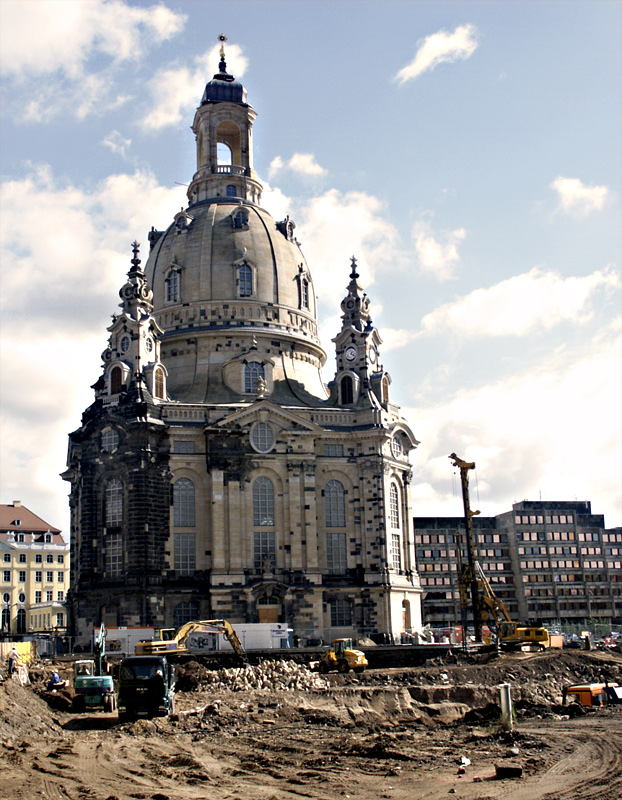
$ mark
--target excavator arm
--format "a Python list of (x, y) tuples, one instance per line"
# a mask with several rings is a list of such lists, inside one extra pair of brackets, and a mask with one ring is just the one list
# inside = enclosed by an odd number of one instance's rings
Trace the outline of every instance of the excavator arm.
[(479, 562), (475, 561), (475, 570), (480, 603), (488, 609), (492, 614), (498, 631), (501, 622), (512, 622), (503, 601), (496, 597), (484, 572)]
[(174, 640), (180, 649), (185, 648), (185, 643), (190, 635), (195, 632), (205, 633), (210, 632), (224, 633), (237, 655), (246, 662), (247, 658), (246, 653), (236, 632), (231, 623), (226, 620), (199, 620), (201, 621), (190, 622), (181, 627), (175, 635)]
[(199, 620), (186, 623), (179, 628), (171, 639), (164, 639), (147, 642), (139, 642), (136, 646), (136, 654), (150, 654), (163, 653), (171, 655), (186, 652), (186, 642), (192, 633), (223, 633), (231, 644), (235, 652), (244, 664), (249, 660), (236, 631), (228, 620)]

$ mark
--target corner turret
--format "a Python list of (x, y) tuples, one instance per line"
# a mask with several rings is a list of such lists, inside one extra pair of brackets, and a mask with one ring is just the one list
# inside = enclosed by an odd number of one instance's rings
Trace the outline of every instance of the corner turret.
[(107, 329), (110, 334), (108, 347), (102, 354), (104, 373), (94, 387), (97, 397), (104, 398), (105, 403), (116, 404), (122, 394), (126, 393), (132, 385), (142, 386), (156, 400), (166, 400), (166, 369), (160, 361), (160, 337), (163, 332), (151, 315), (153, 295), (140, 266), (139, 245), (135, 240), (132, 245), (133, 256), (127, 280), (119, 292), (121, 313), (113, 316), (113, 322)]

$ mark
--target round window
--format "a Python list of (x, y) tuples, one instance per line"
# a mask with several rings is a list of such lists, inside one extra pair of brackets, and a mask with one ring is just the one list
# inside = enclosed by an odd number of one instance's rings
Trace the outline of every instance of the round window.
[(18, 599), (20, 603), (24, 603), (26, 599), (26, 597), (24, 593), (20, 593)]
[(121, 340), (120, 347), (122, 352), (125, 353), (127, 352), (130, 346), (130, 340), (129, 336), (124, 336)]
[(259, 422), (254, 424), (251, 429), (250, 436), (251, 445), (257, 452), (264, 453), (269, 452), (272, 448), (274, 444), (274, 433), (270, 425), (264, 422)]
[(401, 441), (397, 437), (393, 437), (391, 441), (391, 447), (392, 453), (395, 458), (399, 458), (403, 453), (403, 449)]
[(3, 595), (3, 601), (8, 604), (9, 602), (10, 604), (10, 594), (5, 592)]

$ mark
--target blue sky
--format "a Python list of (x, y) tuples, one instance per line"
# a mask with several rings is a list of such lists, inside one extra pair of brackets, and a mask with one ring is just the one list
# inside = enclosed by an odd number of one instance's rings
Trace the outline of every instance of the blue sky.
[(450, 2), (368, 1), (110, 2), (103, 0), (0, 0), (2, 312), (1, 340), (2, 503), (18, 498), (47, 521), (68, 531), (67, 488), (57, 475), (64, 469), (68, 432), (78, 427), (82, 411), (91, 403), (117, 295), (131, 262), (130, 242), (139, 239), (146, 259), (148, 229), (165, 228), (185, 201), (185, 185), (195, 171), (192, 119), (206, 83), (217, 69), (217, 35), (226, 33), (229, 69), (242, 79), (258, 116), (254, 129), (255, 166), (265, 186), (264, 204), (278, 220), (290, 213), (316, 283), (329, 381), (334, 368), (331, 339), (339, 329), (339, 303), (347, 285), (350, 255), (356, 255), (383, 342), (382, 359), (392, 377), (392, 399), (401, 406), (421, 444), (413, 456), (414, 515), (461, 515), (448, 453), (477, 462), (475, 504), (485, 516), (501, 512), (520, 499), (588, 500), (609, 526), (622, 525), (620, 282), (621, 3), (615, 2)]

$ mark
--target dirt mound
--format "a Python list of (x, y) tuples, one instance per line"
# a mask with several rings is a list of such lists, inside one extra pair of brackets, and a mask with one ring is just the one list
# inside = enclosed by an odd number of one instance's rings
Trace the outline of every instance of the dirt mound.
[(53, 709), (28, 686), (22, 687), (14, 680), (6, 680), (0, 686), (0, 740), (5, 748), (20, 746), (25, 742), (31, 741), (35, 737), (46, 737), (52, 739), (62, 736), (62, 722), (54, 713)]

